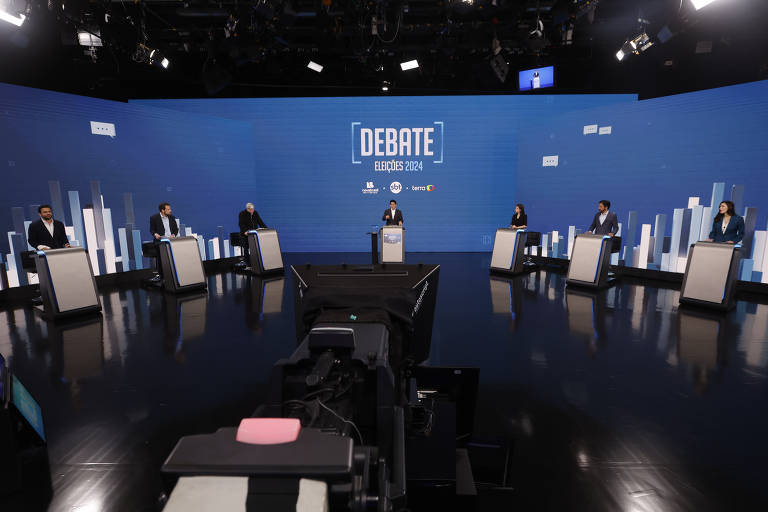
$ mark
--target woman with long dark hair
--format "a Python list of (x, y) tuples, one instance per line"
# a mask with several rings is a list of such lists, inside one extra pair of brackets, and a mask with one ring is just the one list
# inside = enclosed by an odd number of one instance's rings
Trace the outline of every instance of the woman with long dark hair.
[(525, 212), (523, 204), (518, 203), (515, 207), (515, 212), (510, 223), (510, 227), (514, 228), (523, 229), (527, 227), (527, 216)]
[(744, 222), (743, 218), (735, 213), (735, 207), (733, 202), (727, 200), (720, 203), (718, 213), (714, 219), (712, 231), (709, 235), (709, 241), (725, 243), (739, 243), (743, 239), (744, 233)]

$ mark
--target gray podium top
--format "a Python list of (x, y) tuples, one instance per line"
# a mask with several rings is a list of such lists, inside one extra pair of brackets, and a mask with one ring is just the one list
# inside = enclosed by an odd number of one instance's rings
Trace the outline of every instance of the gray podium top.
[(574, 280), (592, 283), (596, 281), (599, 270), (598, 266), (602, 248), (603, 240), (610, 237), (605, 235), (583, 234), (579, 234), (575, 239), (567, 276), (568, 280)]
[(517, 237), (517, 232), (526, 232), (525, 229), (507, 228), (500, 228), (496, 230), (490, 266), (492, 268), (497, 269), (510, 270), (516, 249)]
[(257, 236), (261, 255), (263, 270), (266, 271), (283, 268), (283, 261), (277, 231), (270, 228), (263, 228), (249, 231), (249, 234), (253, 233)]
[(99, 300), (87, 252), (81, 247), (71, 247), (73, 248), (53, 249), (37, 252), (38, 259), (42, 259), (41, 263), (47, 264), (53, 295), (56, 301), (59, 312), (66, 312), (93, 306), (99, 304)]
[(205, 281), (205, 277), (197, 238), (190, 236), (167, 239), (162, 239), (161, 241), (169, 244), (174, 270), (179, 287), (197, 284)]
[(695, 244), (691, 250), (683, 289), (681, 293), (681, 297), (716, 303), (723, 302), (729, 271), (734, 253), (741, 245), (700, 241)]

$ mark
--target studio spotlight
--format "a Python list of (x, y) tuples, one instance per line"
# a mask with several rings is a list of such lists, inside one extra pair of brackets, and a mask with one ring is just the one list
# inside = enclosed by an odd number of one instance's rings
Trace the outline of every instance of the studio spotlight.
[(24, 14), (19, 13), (14, 15), (7, 11), (6, 12), (7, 7), (0, 7), (0, 19), (7, 22), (19, 27), (23, 24), (26, 18)]
[(153, 65), (157, 65), (165, 69), (169, 67), (170, 62), (159, 50), (153, 49), (149, 55), (149, 64)]
[(383, 81), (381, 85), (381, 88), (382, 92), (389, 92), (391, 84), (387, 81)]
[(400, 65), (402, 70), (404, 71), (414, 69), (419, 67), (418, 61), (415, 58), (414, 60), (403, 62)]
[(691, 0), (692, 3), (695, 9), (698, 10), (716, 1), (717, 0)]
[(617, 59), (620, 61), (624, 60), (625, 54), (624, 52), (621, 48), (616, 54)]
[(323, 68), (323, 66), (310, 60), (308, 64), (307, 65), (308, 68), (318, 73), (322, 72)]

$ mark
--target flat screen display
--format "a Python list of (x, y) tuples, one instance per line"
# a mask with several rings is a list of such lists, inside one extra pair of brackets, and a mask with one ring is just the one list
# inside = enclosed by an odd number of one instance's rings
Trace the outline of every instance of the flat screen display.
[(42, 413), (38, 404), (32, 396), (14, 375), (12, 379), (12, 399), (13, 403), (27, 421), (37, 433), (41, 439), (45, 440)]
[(522, 91), (552, 87), (554, 86), (554, 66), (550, 66), (546, 67), (538, 68), (527, 70), (519, 71), (519, 90)]
[(4, 357), (0, 354), (0, 407), (2, 407), (5, 402), (5, 386), (6, 374), (5, 361)]

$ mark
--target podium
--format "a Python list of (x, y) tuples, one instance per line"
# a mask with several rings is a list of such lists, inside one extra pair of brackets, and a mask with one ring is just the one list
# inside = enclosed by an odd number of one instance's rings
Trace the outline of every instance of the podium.
[(37, 306), (48, 318), (55, 319), (77, 315), (100, 312), (102, 308), (98, 294), (89, 258), (85, 249), (81, 247), (68, 248), (37, 251), (34, 256), (36, 269), (39, 279), (42, 307)]
[(610, 256), (616, 245), (614, 238), (607, 235), (587, 234), (578, 234), (574, 241), (571, 258), (565, 284), (595, 288), (601, 288), (612, 284), (613, 278), (609, 276)]
[(518, 274), (525, 271), (525, 258), (524, 253), (527, 242), (527, 238), (528, 234), (525, 229), (500, 228), (496, 231), (490, 265), (490, 271)]
[(390, 225), (381, 227), (379, 239), (380, 259), (381, 263), (405, 263), (404, 238), (404, 228), (401, 226)]
[(247, 240), (249, 251), (249, 265), (252, 272), (259, 275), (264, 274), (284, 271), (284, 267), (281, 249), (277, 232), (275, 229), (267, 228), (248, 231)]
[(158, 254), (163, 273), (163, 284), (166, 291), (177, 293), (206, 288), (207, 286), (197, 238), (192, 236), (187, 237), (165, 238), (160, 239), (158, 246)]
[(738, 276), (741, 244), (735, 244), (700, 241), (691, 246), (688, 257), (679, 302), (683, 304), (698, 305), (723, 310), (727, 310), (733, 307), (735, 287)]

